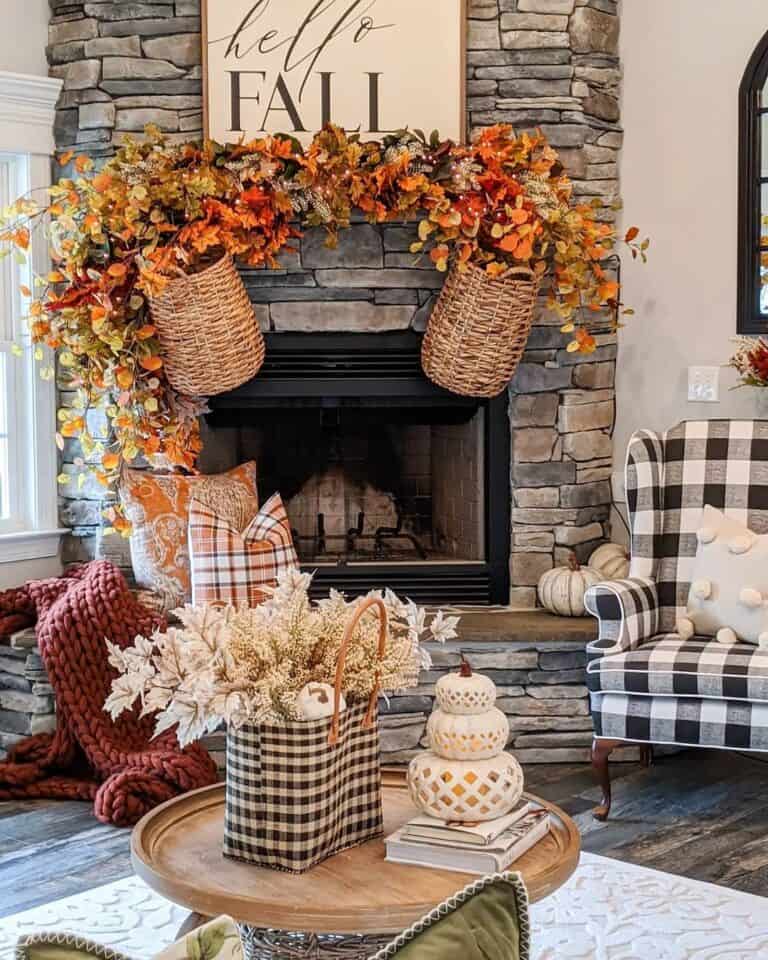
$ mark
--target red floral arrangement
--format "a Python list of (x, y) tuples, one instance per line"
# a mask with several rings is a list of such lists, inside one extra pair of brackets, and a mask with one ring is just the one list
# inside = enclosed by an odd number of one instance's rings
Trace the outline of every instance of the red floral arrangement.
[(736, 369), (740, 375), (740, 385), (764, 387), (768, 386), (768, 342), (762, 338), (751, 338), (743, 337), (736, 340), (738, 348), (730, 360), (728, 365)]

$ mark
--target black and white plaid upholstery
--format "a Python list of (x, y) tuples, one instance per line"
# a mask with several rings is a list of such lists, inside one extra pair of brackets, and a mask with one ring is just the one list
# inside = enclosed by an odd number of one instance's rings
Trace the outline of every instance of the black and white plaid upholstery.
[(590, 661), (587, 670), (587, 686), (592, 693), (618, 692), (631, 694), (741, 700), (768, 702), (768, 650), (749, 643), (723, 644), (712, 638), (694, 638), (684, 641), (676, 633), (659, 637), (635, 649)]
[(634, 577), (618, 581), (606, 581), (590, 589), (585, 599), (588, 611), (600, 619), (600, 633), (598, 639), (587, 647), (589, 657), (602, 657), (612, 653), (635, 649), (646, 639), (653, 636), (658, 630), (658, 598), (655, 582), (649, 578)]
[(631, 576), (649, 577), (656, 582), (659, 601), (659, 631), (674, 631), (676, 620), (686, 606), (693, 564), (697, 548), (696, 532), (704, 505), (714, 506), (760, 535), (768, 532), (768, 421), (744, 420), (685, 421), (660, 436), (642, 430), (630, 440), (627, 462), (627, 496), (632, 532), (632, 555)]
[(714, 506), (759, 534), (768, 533), (768, 421), (754, 420), (684, 421), (663, 434), (642, 430), (630, 440), (626, 466), (627, 501), (631, 527), (632, 559), (628, 580), (601, 583), (587, 591), (586, 608), (600, 620), (599, 639), (588, 647), (588, 677), (596, 736), (645, 742), (768, 750), (768, 652), (743, 643), (728, 646), (700, 637), (684, 642), (673, 633), (677, 619), (685, 611), (697, 546), (696, 532), (704, 505)]
[(331, 718), (313, 721), (289, 722), (280, 726), (267, 724), (249, 725), (229, 730), (227, 738), (227, 769), (224, 850), (225, 856), (297, 874), (341, 851), (383, 834), (378, 723), (366, 729), (362, 725), (367, 703), (351, 706), (341, 714), (338, 744), (328, 746)]
[(768, 751), (768, 703), (737, 700), (652, 696), (617, 693), (606, 693), (593, 698), (592, 712), (595, 734), (599, 738), (623, 740), (646, 743), (763, 751)]

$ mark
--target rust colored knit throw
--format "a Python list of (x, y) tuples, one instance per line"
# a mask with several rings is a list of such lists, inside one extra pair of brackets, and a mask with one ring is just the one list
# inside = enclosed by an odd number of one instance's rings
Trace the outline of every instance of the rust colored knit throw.
[(130, 645), (137, 634), (148, 634), (163, 622), (135, 600), (119, 570), (104, 560), (71, 569), (63, 578), (32, 582), (21, 588), (0, 593), (0, 636), (36, 623), (39, 650), (54, 690), (57, 713), (56, 733), (32, 736), (11, 750), (8, 762), (0, 763), (0, 800), (26, 798), (93, 799), (95, 814), (100, 821), (122, 826), (132, 825), (152, 807), (181, 793), (213, 783), (217, 779), (215, 765), (207, 752), (196, 744), (181, 751), (171, 730), (152, 740), (154, 721), (151, 717), (139, 718), (137, 713), (125, 714), (114, 723), (102, 708), (115, 673), (108, 664), (105, 637), (122, 646)]

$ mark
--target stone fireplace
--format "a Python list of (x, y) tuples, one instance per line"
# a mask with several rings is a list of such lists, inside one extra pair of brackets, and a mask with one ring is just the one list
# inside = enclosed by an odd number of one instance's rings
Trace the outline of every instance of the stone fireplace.
[[(517, 607), (533, 607), (538, 577), (574, 550), (583, 559), (608, 533), (616, 344), (613, 335), (600, 336), (597, 352), (587, 357), (567, 353), (557, 318), (547, 313), (543, 297), (526, 353), (507, 395), (509, 464), (504, 480), (505, 511), (494, 508), (491, 533), (504, 539), (506, 601)], [(520, 129), (541, 128), (562, 154), (578, 196), (616, 198), (621, 134), (619, 118), (618, 10), (615, 0), (468, 0), (467, 83), (468, 129), (504, 121)], [(368, 406), (368, 423), (351, 427), (347, 410), (337, 430), (329, 410), (304, 436), (326, 444), (316, 458), (323, 469), (286, 478), (284, 465), (265, 485), (289, 485), (296, 528), (309, 563), (319, 563), (319, 546), (341, 558), (363, 513), (363, 532), (353, 539), (380, 554), (418, 552), (409, 537), (447, 563), (473, 564), (489, 546), (488, 525), (476, 520), (484, 503), (476, 495), (488, 465), (479, 454), (480, 421), (383, 424), (384, 477), (368, 462), (365, 483), (360, 478), (359, 438), (371, 436), (375, 420)], [(52, 0), (49, 57), (53, 73), (65, 81), (57, 118), (57, 146), (105, 158), (118, 138), (153, 121), (178, 140), (201, 134), (200, 8), (198, 0), (157, 0), (135, 3)], [(370, 225), (358, 220), (341, 236), (338, 250), (328, 250), (322, 230), (309, 231), (294, 252), (285, 254), (277, 270), (245, 270), (245, 282), (274, 356), (282, 339), (299, 334), (380, 336), (383, 349), (386, 336), (422, 332), (442, 276), (410, 254), (413, 224)], [(74, 478), (61, 488), (61, 521), (72, 530), (64, 548), (67, 562), (103, 555), (128, 565), (124, 542), (101, 536), (102, 488), (90, 481), (78, 487), (75, 444), (66, 446), (62, 471)], [(205, 454), (210, 467), (251, 450), (243, 439), (275, 420), (274, 408), (251, 409), (251, 424), (239, 426), (241, 441), (223, 454), (217, 441)], [(464, 516), (450, 502), (454, 480), (459, 481)], [(296, 435), (284, 438), (285, 458), (292, 457)], [(395, 462), (399, 468), (397, 484), (385, 474)], [(92, 431), (104, 428), (98, 414), (92, 414)], [(398, 535), (375, 538), (377, 530), (398, 530)], [(453, 462), (452, 474), (439, 464)], [(325, 537), (317, 526), (322, 513)]]
[[(492, 404), (465, 402), (432, 387), (421, 374), (416, 347), (442, 277), (409, 253), (414, 224), (369, 225), (359, 220), (342, 233), (337, 251), (327, 249), (323, 231), (310, 231), (275, 270), (244, 270), (244, 280), (269, 343), (265, 368), (251, 386), (214, 401), (205, 429), (204, 468), (218, 470), (255, 454), (259, 458), (263, 497), (280, 487), (286, 496), (304, 561), (333, 584), (363, 588), (379, 563), (375, 584), (415, 587), (419, 597), (475, 605), (462, 619), (460, 639), (431, 649), (435, 664), (414, 690), (401, 692), (381, 707), (383, 759), (401, 764), (422, 746), (436, 678), (456, 666), (464, 653), (495, 681), (512, 730), (509, 745), (522, 763), (588, 761), (592, 734), (584, 672), (584, 644), (595, 635), (594, 622), (486, 606), (493, 601), (521, 609), (535, 606), (538, 577), (574, 550), (582, 559), (608, 534), (616, 346), (613, 336), (600, 337), (597, 351), (588, 357), (567, 353), (557, 318), (549, 314), (543, 297), (525, 355), (507, 393)], [(468, 129), (508, 122), (519, 130), (540, 127), (560, 152), (581, 198), (618, 196), (619, 120), (618, 4), (613, 0), (468, 0), (467, 73)], [(199, 0), (88, 1), (53, 0), (48, 53), (52, 73), (64, 80), (56, 124), (57, 147), (104, 158), (125, 132), (139, 133), (150, 122), (181, 141), (201, 134), (202, 87)], [(0, 752), (25, 735), (53, 727), (51, 694), (30, 632), (24, 631), (0, 651)], [(93, 480), (77, 484), (79, 446), (67, 440), (60, 470), (73, 480), (60, 487), (66, 562), (106, 556), (128, 569), (127, 543), (101, 534), (104, 489)], [(104, 433), (104, 418), (92, 410), (88, 423), (95, 437)], [(61, 403), (75, 397), (61, 379)], [(351, 352), (351, 337), (366, 349)], [(618, 759), (636, 756), (630, 747)]]

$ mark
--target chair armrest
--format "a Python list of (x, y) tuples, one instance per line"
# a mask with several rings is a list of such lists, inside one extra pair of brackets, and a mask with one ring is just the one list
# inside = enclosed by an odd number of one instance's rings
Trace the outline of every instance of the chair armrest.
[(658, 632), (659, 608), (656, 582), (650, 578), (634, 577), (622, 580), (602, 582), (589, 588), (585, 596), (585, 609), (599, 620), (599, 638), (587, 646), (587, 654), (593, 658), (633, 650)]

